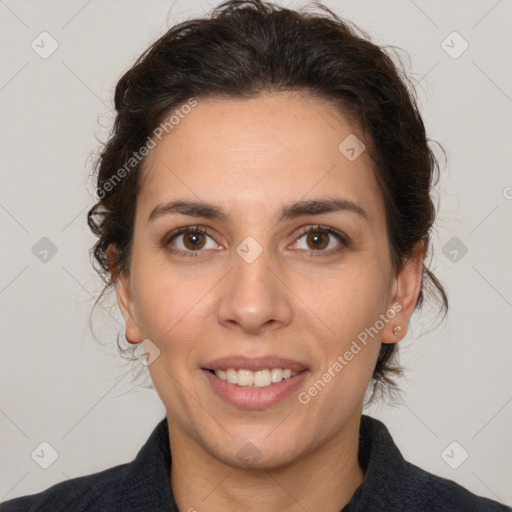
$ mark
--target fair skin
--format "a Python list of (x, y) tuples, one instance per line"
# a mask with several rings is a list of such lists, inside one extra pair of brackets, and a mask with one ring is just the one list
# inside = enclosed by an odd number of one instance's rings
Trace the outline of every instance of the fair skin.
[[(325, 102), (308, 95), (270, 92), (250, 100), (202, 99), (146, 157), (143, 184), (137, 200), (131, 267), (116, 280), (118, 303), (126, 323), (126, 337), (134, 343), (148, 338), (162, 352), (149, 367), (151, 378), (167, 412), (172, 460), (171, 486), (179, 509), (260, 511), (340, 511), (363, 481), (364, 474), (357, 461), (359, 428), (364, 397), (382, 342), (393, 343), (403, 338), (420, 289), (424, 245), (417, 243), (415, 254), (398, 273), (391, 266), (383, 200), (372, 171), (372, 162), (367, 152), (352, 162), (338, 150), (339, 143), (352, 133), (365, 140), (341, 113)], [(243, 388), (250, 406), (231, 402), (212, 383), (222, 380), (208, 371), (210, 361), (232, 356), (254, 359), (273, 355), (302, 364), (292, 392), (269, 404), (258, 405), (255, 388)], [(298, 394), (308, 390), (364, 330), (396, 304), (403, 307), (307, 405), (298, 401)], [(174, 213), (147, 220), (155, 206), (177, 200), (209, 202), (226, 212), (223, 220)], [(349, 209), (279, 219), (283, 206), (299, 201), (341, 198), (358, 206), (361, 212)], [(236, 249), (249, 236), (263, 252), (249, 263)], [(320, 224), (341, 232), (350, 240), (347, 246), (324, 230), (316, 230), (317, 236), (302, 235), (301, 230)], [(189, 232), (170, 240), (169, 235), (182, 226), (192, 226)], [(249, 450), (250, 466), (239, 456)], [(241, 386), (225, 383), (237, 394)], [(395, 325), (403, 327), (398, 336), (392, 333)], [(109, 247), (109, 258), (115, 258), (115, 247)], [(209, 233), (197, 234), (196, 224)]]

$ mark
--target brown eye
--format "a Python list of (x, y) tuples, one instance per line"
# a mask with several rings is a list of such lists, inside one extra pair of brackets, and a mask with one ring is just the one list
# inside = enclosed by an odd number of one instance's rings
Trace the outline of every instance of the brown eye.
[[(302, 250), (308, 250), (319, 255), (326, 255), (338, 252), (349, 246), (349, 238), (341, 232), (333, 228), (320, 226), (315, 226), (304, 229), (295, 243), (296, 247)], [(305, 243), (302, 248), (300, 240), (305, 239)]]
[(320, 231), (312, 232), (307, 234), (307, 242), (311, 248), (316, 250), (323, 249), (328, 245), (329, 241), (329, 237), (324, 232)]
[(197, 226), (187, 226), (179, 229), (166, 238), (162, 244), (169, 252), (187, 256), (198, 256), (207, 251), (205, 249), (217, 249), (218, 247), (213, 240), (212, 236), (208, 234), (205, 230)]
[(197, 232), (189, 232), (184, 234), (183, 238), (183, 242), (186, 248), (191, 250), (202, 249), (205, 243), (203, 233)]

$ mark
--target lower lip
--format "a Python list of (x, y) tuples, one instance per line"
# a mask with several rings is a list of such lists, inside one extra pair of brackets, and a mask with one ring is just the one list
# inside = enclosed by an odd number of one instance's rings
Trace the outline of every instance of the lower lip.
[(215, 391), (226, 401), (238, 407), (249, 409), (262, 409), (273, 405), (290, 396), (293, 392), (303, 381), (309, 371), (305, 370), (290, 378), (284, 379), (278, 383), (272, 384), (266, 387), (245, 387), (230, 383), (219, 378), (214, 374), (207, 370), (202, 370), (208, 380)]

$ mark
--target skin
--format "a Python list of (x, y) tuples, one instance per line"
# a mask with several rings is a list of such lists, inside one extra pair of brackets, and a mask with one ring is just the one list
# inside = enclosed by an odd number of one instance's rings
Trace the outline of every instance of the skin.
[[(201, 510), (340, 511), (363, 481), (364, 474), (357, 461), (358, 436), (364, 398), (382, 342), (393, 343), (403, 339), (420, 290), (424, 244), (417, 242), (414, 255), (398, 273), (392, 268), (385, 222), (384, 204), (372, 170), (372, 162), (367, 152), (350, 162), (337, 147), (351, 133), (365, 139), (332, 105), (304, 93), (267, 93), (251, 100), (204, 99), (152, 150), (146, 159), (141, 190), (137, 200), (131, 267), (116, 280), (118, 304), (126, 322), (126, 337), (134, 343), (149, 338), (162, 352), (148, 368), (155, 387), (166, 408), (173, 462), (171, 484), (179, 510)], [(354, 338), (398, 302), (403, 308), (306, 406), (298, 401), (296, 392), (275, 405), (256, 410), (242, 409), (222, 400), (200, 370), (206, 361), (235, 354), (251, 357), (274, 355), (308, 362), (309, 373), (298, 391), (307, 390), (349, 348)], [(355, 202), (368, 213), (368, 220), (350, 211), (333, 212), (276, 222), (276, 217), (284, 204), (304, 199), (341, 197)], [(224, 208), (229, 217), (225, 222), (176, 214), (146, 222), (155, 205), (177, 199), (203, 200)], [(167, 248), (161, 244), (176, 228), (198, 225), (210, 228), (211, 237), (205, 235), (197, 257), (170, 253), (169, 247), (194, 252), (190, 237), (179, 235)], [(352, 240), (347, 248), (325, 231), (321, 250), (299, 230), (321, 224), (343, 232)], [(248, 264), (235, 250), (248, 235), (254, 238), (264, 251), (254, 262)], [(261, 457), (249, 468), (236, 455), (248, 441), (257, 447)], [(111, 245), (108, 258), (115, 259), (116, 249)], [(397, 337), (392, 331), (396, 324), (403, 328)]]

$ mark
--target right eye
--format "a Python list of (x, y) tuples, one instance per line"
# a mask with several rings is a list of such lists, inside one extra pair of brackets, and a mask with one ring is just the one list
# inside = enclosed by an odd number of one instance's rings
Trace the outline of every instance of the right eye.
[(193, 257), (198, 256), (202, 249), (216, 249), (215, 244), (213, 246), (207, 247), (207, 237), (211, 239), (211, 235), (204, 229), (199, 226), (185, 226), (175, 231), (165, 238), (163, 244), (167, 250), (173, 253)]

